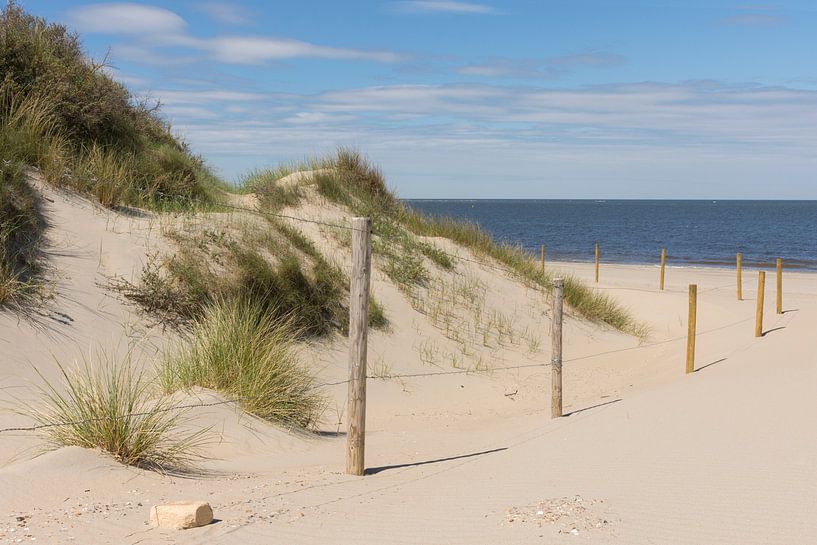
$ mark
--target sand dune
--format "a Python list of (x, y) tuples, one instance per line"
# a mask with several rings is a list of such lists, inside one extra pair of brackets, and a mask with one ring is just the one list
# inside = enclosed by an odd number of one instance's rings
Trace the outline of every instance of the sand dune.
[[(29, 434), (0, 434), (0, 542), (77, 543), (543, 543), (810, 543), (817, 537), (817, 402), (817, 342), (812, 331), (817, 318), (817, 277), (803, 273), (786, 274), (785, 315), (774, 315), (774, 297), (767, 297), (766, 336), (753, 338), (755, 274), (746, 272), (743, 302), (736, 301), (732, 270), (670, 267), (665, 292), (659, 293), (656, 267), (603, 265), (599, 288), (615, 297), (652, 328), (651, 338), (642, 341), (579, 319), (568, 318), (565, 331), (565, 419), (549, 419), (549, 367), (501, 368), (549, 362), (549, 310), (541, 295), (491, 269), (462, 261), (448, 281), (467, 279), (484, 294), (484, 305), (511, 321), (518, 338), (491, 346), (467, 345), (464, 360), (447, 361), (464, 347), (415, 308), (383, 274), (375, 274), (373, 289), (389, 312), (391, 331), (372, 333), (369, 362), (385, 378), (369, 380), (366, 478), (343, 475), (345, 384), (327, 388), (330, 404), (319, 435), (291, 434), (240, 413), (228, 404), (194, 410), (193, 423), (214, 427), (222, 441), (211, 446), (203, 477), (179, 478), (123, 467), (100, 453), (71, 447), (30, 459), (41, 442)], [(27, 320), (1, 314), (2, 374), (0, 397), (5, 409), (36, 398), (37, 370), (51, 380), (57, 376), (56, 361), (69, 362), (100, 348), (122, 354), (134, 345), (147, 366), (170, 338), (101, 286), (108, 275), (134, 276), (150, 252), (164, 248), (160, 219), (100, 210), (83, 199), (41, 187), (49, 202), (52, 266), (59, 272), (54, 302)], [(208, 527), (182, 532), (150, 529), (147, 524), (149, 505), (178, 498), (210, 501), (218, 521)], [(318, 368), (325, 383), (345, 378), (345, 340), (339, 338), (304, 349), (304, 357)], [(688, 283), (700, 285), (697, 373), (683, 374)], [(390, 375), (468, 368), (480, 360), (493, 371), (392, 379)], [(301, 229), (344, 263), (345, 251), (315, 225)], [(560, 263), (552, 266), (592, 282), (592, 265)], [(28, 419), (8, 411), (0, 414), (0, 428), (28, 424)], [(320, 218), (341, 212), (317, 206), (299, 212)], [(197, 391), (189, 399), (219, 400), (213, 392)]]

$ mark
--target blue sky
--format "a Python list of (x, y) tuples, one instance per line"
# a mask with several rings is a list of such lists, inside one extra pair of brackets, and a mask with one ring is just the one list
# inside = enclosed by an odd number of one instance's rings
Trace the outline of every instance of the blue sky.
[(80, 1), (21, 0), (27, 10), (80, 31), (89, 54), (98, 59), (109, 53), (111, 75), (127, 84), (136, 96), (159, 100), (174, 128), (228, 180), (252, 170), (330, 152), (339, 145), (357, 146), (383, 168), (391, 185), (405, 198), (817, 198), (817, 3), (801, 0), (753, 5), (744, 1), (531, 0), (523, 1), (199, 1), (89, 3)]

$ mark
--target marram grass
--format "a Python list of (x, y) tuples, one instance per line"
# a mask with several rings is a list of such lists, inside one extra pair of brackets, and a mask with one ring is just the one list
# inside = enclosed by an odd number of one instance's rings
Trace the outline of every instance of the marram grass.
[(59, 365), (64, 383), (59, 387), (46, 381), (42, 389), (42, 403), (27, 413), (40, 424), (51, 447), (74, 446), (100, 450), (112, 456), (121, 463), (142, 468), (172, 473), (192, 471), (202, 458), (201, 449), (208, 440), (208, 429), (186, 432), (184, 425), (187, 419), (185, 409), (178, 408), (170, 398), (156, 395), (155, 381), (133, 363), (130, 357), (120, 364), (103, 354), (93, 363), (86, 361), (72, 370)]
[(246, 299), (216, 300), (193, 323), (190, 342), (182, 343), (168, 354), (160, 371), (161, 384), (167, 392), (197, 386), (212, 389), (231, 399), (236, 399), (244, 410), (263, 419), (304, 428), (315, 425), (324, 410), (325, 400), (316, 388), (315, 377), (298, 359), (295, 342), (298, 335), (290, 318), (274, 318), (258, 301)]
[[(320, 196), (349, 208), (353, 214), (372, 217), (375, 240), (373, 251), (385, 259), (384, 272), (399, 285), (410, 287), (425, 278), (427, 273), (421, 257), (425, 257), (444, 269), (450, 269), (453, 265), (451, 258), (431, 245), (417, 241), (414, 237), (436, 237), (445, 238), (469, 250), (479, 258), (492, 260), (506, 267), (509, 272), (530, 286), (549, 292), (552, 288), (552, 274), (548, 271), (543, 272), (531, 256), (518, 247), (496, 242), (478, 225), (449, 218), (428, 217), (403, 205), (387, 188), (382, 173), (357, 151), (341, 148), (335, 156), (313, 161), (324, 169), (312, 179)], [(585, 319), (604, 323), (623, 332), (643, 338), (648, 334), (647, 328), (633, 317), (630, 311), (605, 294), (598, 293), (575, 278), (568, 276), (565, 280), (565, 299), (570, 309)], [(274, 184), (274, 175), (265, 179), (268, 185)]]

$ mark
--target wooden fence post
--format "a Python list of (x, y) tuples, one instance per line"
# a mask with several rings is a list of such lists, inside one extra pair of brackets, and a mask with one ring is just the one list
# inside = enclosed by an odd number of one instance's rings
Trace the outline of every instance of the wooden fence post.
[(348, 422), (346, 461), (346, 470), (348, 474), (360, 476), (364, 475), (366, 392), (368, 309), (371, 269), (371, 218), (356, 217), (352, 219), (352, 265), (350, 295), (349, 348), (349, 375), (347, 408)]
[(686, 357), (686, 374), (694, 372), (695, 366), (696, 333), (697, 327), (697, 285), (691, 284), (689, 287), (689, 305), (688, 328), (688, 337)]
[(776, 312), (778, 314), (783, 314), (783, 266), (782, 259), (778, 258), (776, 263), (777, 267), (777, 289)]
[(600, 252), (599, 245), (598, 241), (596, 241), (595, 246), (595, 283), (599, 283), (599, 262)]
[(737, 252), (736, 257), (737, 281), (737, 300), (742, 301), (743, 300), (742, 295), (742, 254)]
[(666, 252), (666, 248), (662, 248), (661, 255), (660, 283), (660, 290), (663, 291), (665, 287), (665, 274)]
[(557, 418), (563, 416), (562, 401), (562, 341), (564, 286), (564, 280), (556, 277), (553, 281), (553, 289), (552, 310), (553, 314), (552, 325), (552, 353), (551, 362), (552, 384), (552, 393), (551, 400), (552, 418)]
[(758, 275), (757, 311), (756, 316), (755, 337), (762, 337), (763, 333), (763, 318), (765, 294), (765, 271), (760, 271)]

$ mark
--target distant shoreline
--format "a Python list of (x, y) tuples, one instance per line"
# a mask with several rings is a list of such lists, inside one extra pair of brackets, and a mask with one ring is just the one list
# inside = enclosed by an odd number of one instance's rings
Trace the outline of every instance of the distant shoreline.
[(595, 243), (600, 244), (602, 262), (633, 264), (658, 264), (661, 248), (667, 248), (667, 265), (730, 268), (735, 266), (736, 253), (741, 252), (746, 270), (774, 268), (776, 258), (783, 258), (786, 269), (817, 271), (817, 233), (813, 228), (817, 212), (817, 201), (620, 200), (601, 202), (590, 200), (406, 200), (406, 206), (430, 216), (449, 216), (460, 221), (476, 223), (497, 241), (519, 246), (535, 259), (539, 258), (540, 245), (545, 244), (545, 259), (592, 263)]
[[(666, 269), (698, 269), (716, 271), (736, 271), (736, 263), (706, 263), (688, 262), (680, 264), (667, 261)], [(600, 266), (643, 268), (659, 268), (661, 263), (605, 261), (601, 259)], [(554, 259), (546, 262), (546, 269), (556, 266), (595, 265), (593, 260)], [(817, 274), (817, 268), (811, 268), (800, 265), (788, 265), (784, 259), (784, 273), (788, 272), (800, 274), (800, 273), (812, 275)], [(760, 264), (743, 262), (742, 270), (776, 270), (776, 263), (772, 262)], [(532, 254), (532, 258), (539, 259)]]

